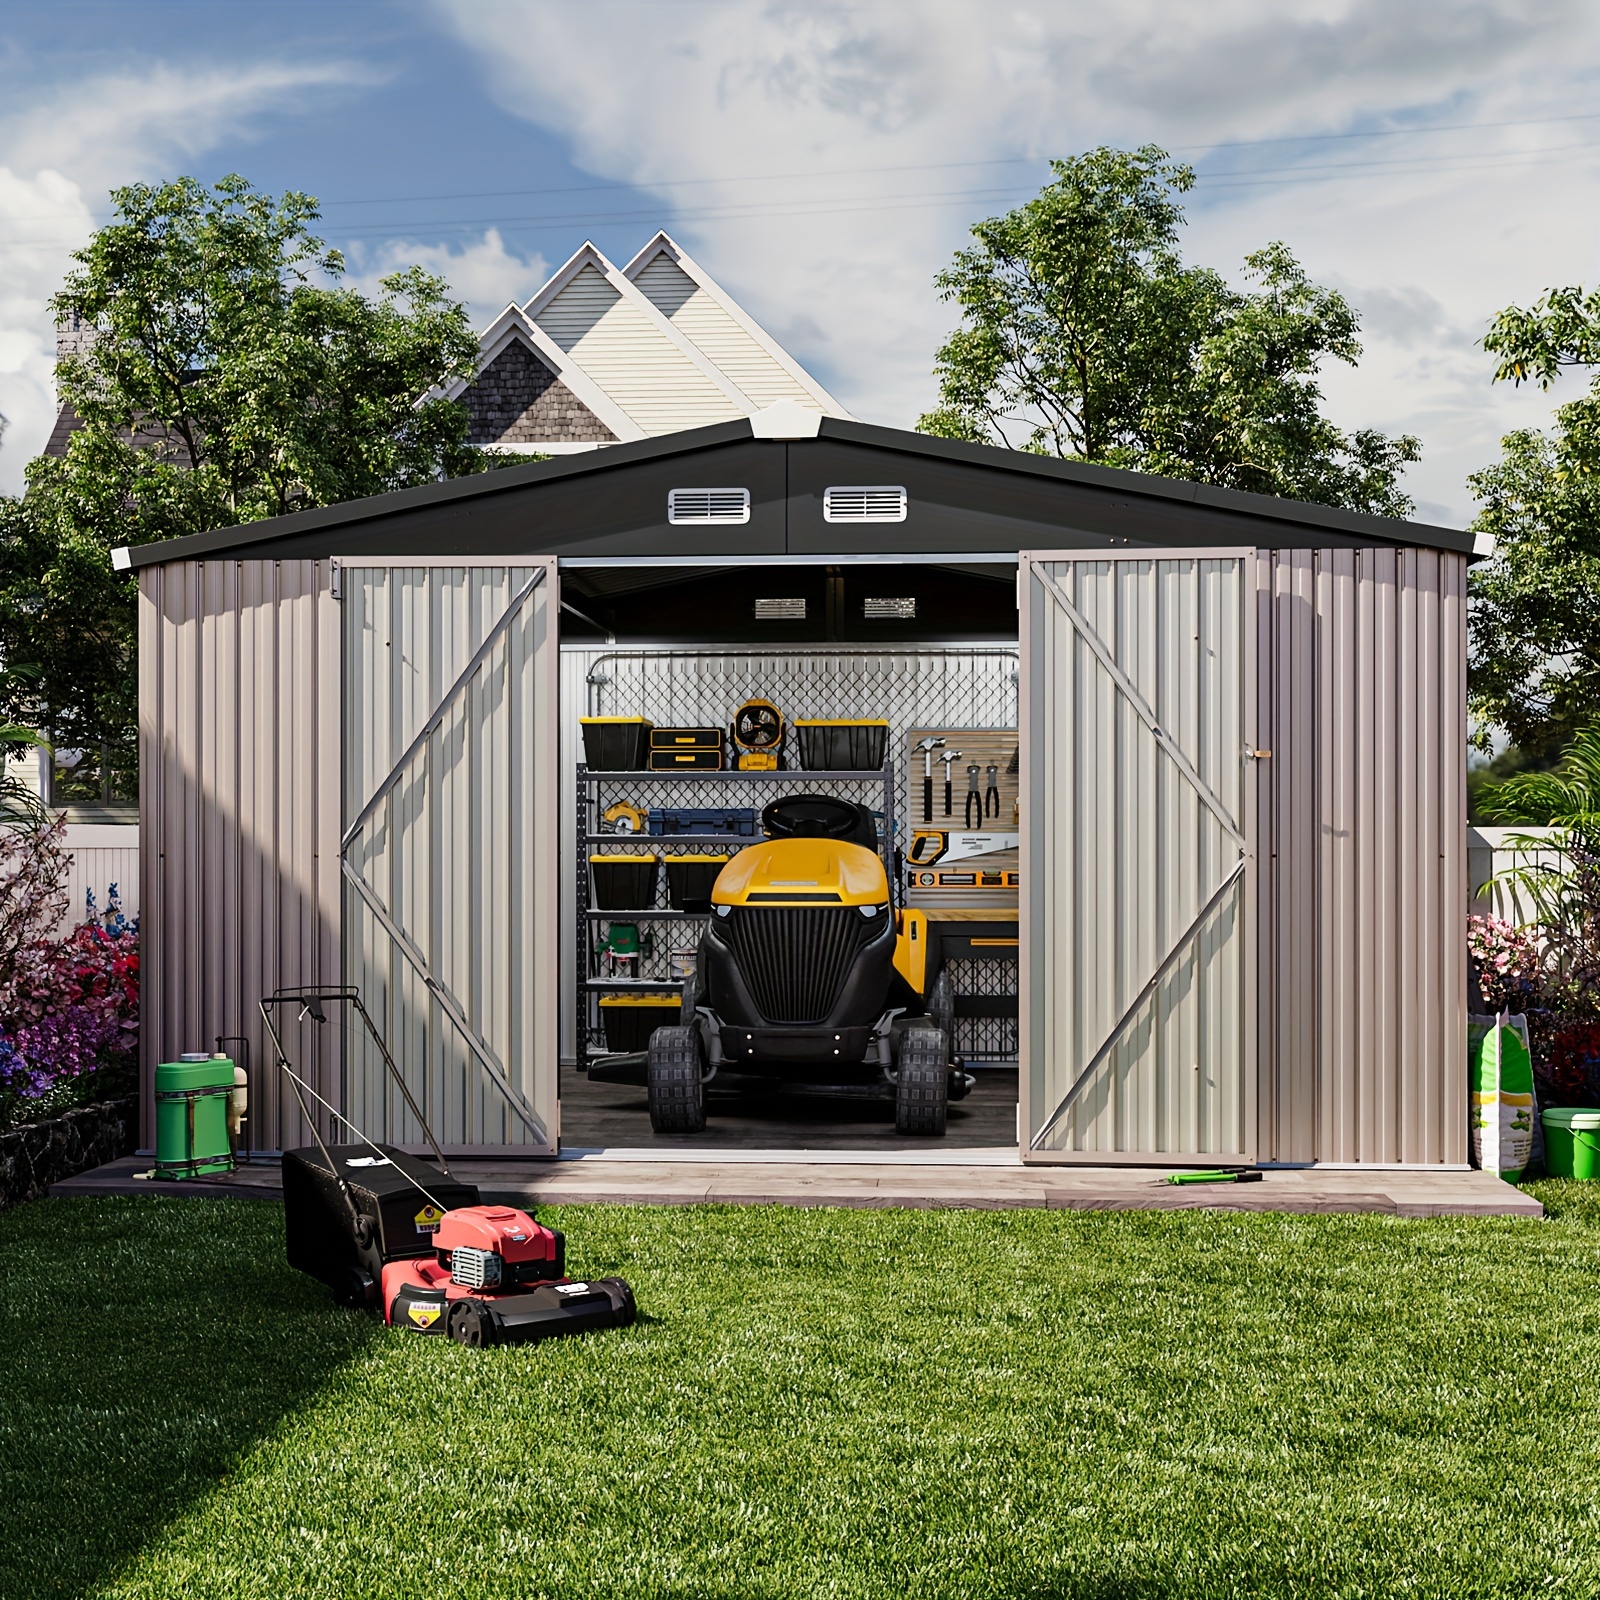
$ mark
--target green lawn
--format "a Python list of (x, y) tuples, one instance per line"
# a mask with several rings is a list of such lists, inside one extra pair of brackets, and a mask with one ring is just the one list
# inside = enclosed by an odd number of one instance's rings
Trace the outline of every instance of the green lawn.
[(162, 1200), (43, 1202), (1, 1216), (4, 1398), (0, 1408), (0, 1596), (393, 1597), (948, 1595), (1087, 1596), (1600, 1594), (1600, 1200), (1573, 1185), (1535, 1186), (1555, 1214), (1547, 1223), (1171, 1213), (1106, 1214), (571, 1208), (559, 1212), (576, 1270), (629, 1276), (645, 1315), (635, 1329), (538, 1346), (476, 1353), (338, 1309), (282, 1263), (281, 1209), (267, 1204)]

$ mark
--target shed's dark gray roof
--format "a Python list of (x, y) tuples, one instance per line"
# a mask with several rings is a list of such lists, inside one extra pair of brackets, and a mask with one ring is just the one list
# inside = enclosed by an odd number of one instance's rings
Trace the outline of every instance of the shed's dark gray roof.
[[(1020, 549), (1150, 546), (1301, 548), (1400, 545), (1472, 553), (1473, 537), (1467, 532), (1016, 452), (825, 417), (815, 439), (757, 439), (744, 419), (119, 551), (118, 564), (136, 568), (175, 560), (555, 555), (716, 558), (933, 553), (1010, 555)], [(904, 523), (845, 525), (824, 522), (821, 497), (828, 484), (904, 484), (910, 509)], [(751, 519), (744, 525), (680, 526), (665, 520), (669, 488), (734, 484), (750, 489)]]

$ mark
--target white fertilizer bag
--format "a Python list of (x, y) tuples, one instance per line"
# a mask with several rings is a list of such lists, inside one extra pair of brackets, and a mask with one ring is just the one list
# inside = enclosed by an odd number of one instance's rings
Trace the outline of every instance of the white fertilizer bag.
[(1525, 1016), (1501, 1014), (1493, 1018), (1469, 1020), (1469, 1073), (1472, 1155), (1474, 1164), (1513, 1183), (1519, 1180), (1532, 1158), (1537, 1112), (1535, 1101), (1529, 1037)]

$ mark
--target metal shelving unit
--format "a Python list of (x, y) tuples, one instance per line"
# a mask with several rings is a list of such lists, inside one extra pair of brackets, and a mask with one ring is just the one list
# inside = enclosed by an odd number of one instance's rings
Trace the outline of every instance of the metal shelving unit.
[[(582, 845), (577, 882), (576, 1047), (578, 1071), (586, 1071), (593, 1056), (609, 1053), (594, 1046), (601, 1033), (595, 1002), (602, 994), (669, 993), (682, 989), (683, 978), (642, 976), (627, 978), (604, 978), (596, 975), (595, 931), (610, 924), (650, 922), (679, 926), (696, 944), (706, 916), (661, 905), (638, 910), (602, 910), (591, 906), (590, 848), (611, 845), (620, 853), (637, 853), (642, 846), (664, 857), (723, 847), (733, 851), (762, 841), (762, 834), (619, 834), (598, 831), (598, 821), (610, 800), (633, 797), (642, 787), (669, 796), (673, 804), (700, 806), (734, 804), (720, 797), (743, 788), (753, 789), (757, 809), (776, 793), (816, 789), (835, 794), (848, 786), (874, 791), (873, 807), (881, 793), (880, 846), (894, 904), (901, 899), (895, 835), (896, 774), (892, 760), (879, 769), (839, 771), (775, 770), (599, 771), (580, 763), (576, 770), (578, 815)], [(665, 895), (665, 871), (657, 873), (654, 891), (659, 902)]]

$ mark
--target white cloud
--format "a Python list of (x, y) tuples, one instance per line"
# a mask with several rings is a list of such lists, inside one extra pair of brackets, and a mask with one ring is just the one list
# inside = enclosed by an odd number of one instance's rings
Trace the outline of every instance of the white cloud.
[(465, 303), (475, 326), (482, 329), (511, 302), (524, 303), (549, 275), (550, 268), (541, 255), (523, 258), (507, 250), (498, 230), (491, 228), (478, 240), (454, 249), (444, 244), (427, 244), (406, 239), (391, 239), (374, 249), (363, 250), (351, 256), (347, 282), (371, 295), (384, 275), (416, 264), (447, 279), (453, 295)]
[[(1472, 347), (1496, 307), (1582, 275), (1593, 260), (1594, 157), (1556, 148), (1593, 139), (1596, 123), (1528, 125), (1531, 120), (1590, 111), (1600, 55), (1592, 10), (1573, 0), (1215, 0), (1204, 8), (1168, 0), (1021, 0), (979, 7), (960, 0), (861, 5), (835, 0), (773, 0), (733, 6), (630, 4), (529, 9), (513, 0), (437, 0), (439, 11), (479, 54), (492, 92), (507, 109), (566, 138), (583, 167), (661, 193), (663, 221), (860, 416), (907, 426), (932, 398), (931, 355), (953, 321), (930, 284), (973, 220), (1008, 203), (994, 193), (1024, 169), (969, 164), (1154, 140), (1180, 148), (1309, 133), (1461, 123), (1474, 131), (1214, 153), (1210, 166), (1297, 168), (1252, 186), (1219, 178), (1192, 196), (1189, 256), (1234, 273), (1245, 250), (1282, 237), (1318, 277), (1368, 294), (1368, 355), (1359, 374), (1328, 373), (1329, 398), (1342, 422), (1418, 431), (1427, 451), (1412, 488), (1437, 516), (1470, 516), (1464, 473), (1491, 458), (1503, 427), (1547, 413), (1549, 400), (1489, 387), (1487, 359)], [(1346, 173), (1313, 171), (1354, 160), (1370, 164)]]
[(0, 145), (7, 162), (0, 170), (0, 411), (10, 422), (0, 449), (0, 492), (19, 492), (24, 464), (43, 447), (54, 420), (54, 329), (47, 305), (70, 265), (70, 252), (87, 241), (108, 186), (167, 175), (173, 162), (196, 156), (226, 137), (248, 133), (262, 114), (315, 90), (367, 81), (365, 70), (332, 62), (291, 66), (268, 63), (252, 67), (185, 71), (158, 65), (147, 71), (99, 76), (52, 89), (22, 106), (12, 99), (0, 124)]

